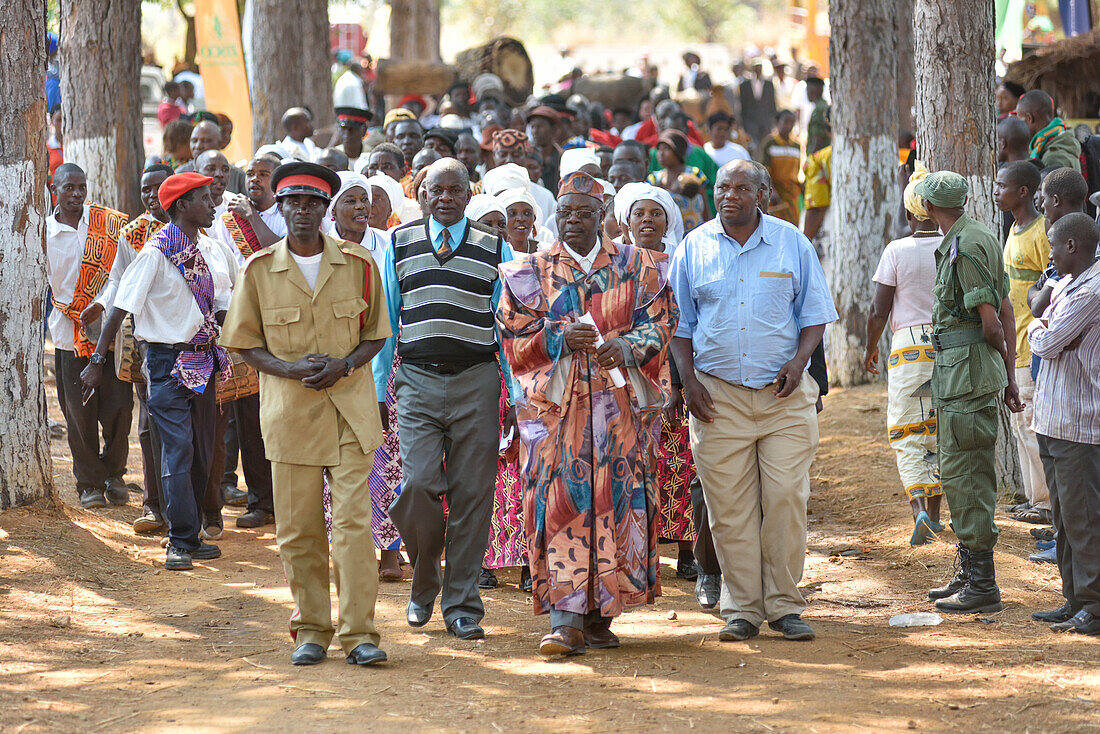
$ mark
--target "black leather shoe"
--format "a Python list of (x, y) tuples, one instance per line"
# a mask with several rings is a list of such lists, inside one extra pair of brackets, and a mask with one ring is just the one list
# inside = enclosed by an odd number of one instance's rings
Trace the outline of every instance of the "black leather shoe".
[(360, 665), (370, 665), (384, 662), (388, 659), (386, 653), (376, 646), (370, 643), (362, 643), (353, 649), (346, 658), (347, 664)]
[(1075, 614), (1075, 610), (1073, 610), (1068, 602), (1057, 609), (1050, 611), (1039, 611), (1032, 614), (1031, 618), (1036, 621), (1051, 624), (1055, 624), (1065, 622), (1071, 619)]
[(224, 505), (242, 507), (247, 505), (248, 496), (247, 492), (241, 490), (234, 486), (224, 485), (223, 490)]
[(927, 599), (934, 601), (952, 596), (965, 587), (970, 578), (970, 549), (960, 543), (957, 547), (957, 552), (955, 562), (956, 568), (954, 577), (946, 585), (929, 590)]
[(120, 506), (127, 504), (129, 491), (124, 481), (120, 478), (107, 479), (105, 490), (105, 498), (111, 505)]
[(326, 657), (326, 652), (324, 648), (318, 644), (314, 643), (304, 643), (295, 649), (291, 656), (291, 664), (296, 666), (305, 665), (315, 665), (324, 661)]
[(519, 586), (522, 592), (531, 593), (533, 588), (533, 581), (528, 566), (524, 565), (521, 570), (521, 574)]
[(165, 567), (166, 570), (191, 570), (193, 567), (191, 554), (185, 550), (177, 548), (169, 543), (166, 550)]
[(422, 606), (410, 600), (406, 608), (407, 621), (410, 626), (418, 628), (424, 626), (431, 618), (433, 610), (433, 605)]
[(1100, 617), (1082, 609), (1075, 614), (1072, 618), (1064, 622), (1051, 625), (1050, 630), (1061, 632), (1067, 632), (1095, 636), (1100, 635)]
[(200, 547), (191, 553), (191, 558), (198, 560), (211, 560), (221, 557), (221, 552), (219, 547), (210, 543), (200, 542)]
[(236, 526), (240, 528), (256, 528), (275, 523), (275, 518), (274, 514), (261, 509), (256, 509), (243, 514), (236, 519)]
[(104, 507), (108, 504), (103, 490), (96, 488), (80, 489), (80, 504), (83, 509), (96, 509)]
[(805, 641), (814, 639), (815, 633), (811, 626), (806, 622), (797, 614), (788, 614), (777, 620), (769, 622), (769, 627), (781, 633), (786, 640)]
[(719, 633), (719, 641), (745, 641), (759, 634), (759, 628), (746, 620), (742, 619), (735, 619), (728, 622)]
[(478, 589), (491, 589), (496, 588), (499, 584), (497, 577), (491, 569), (483, 567), (480, 572), (478, 583)]
[(485, 635), (484, 631), (472, 618), (464, 617), (459, 617), (448, 625), (448, 632), (459, 639), (468, 640), (484, 639)]
[(951, 596), (937, 600), (934, 606), (939, 612), (954, 613), (990, 613), (1002, 611), (1003, 605), (999, 588), (996, 586), (993, 550), (978, 552), (970, 552), (969, 563), (970, 569), (969, 578), (964, 587)]
[(712, 609), (718, 604), (720, 593), (720, 586), (721, 576), (712, 574), (699, 574), (695, 588), (695, 595), (699, 604), (702, 609)]

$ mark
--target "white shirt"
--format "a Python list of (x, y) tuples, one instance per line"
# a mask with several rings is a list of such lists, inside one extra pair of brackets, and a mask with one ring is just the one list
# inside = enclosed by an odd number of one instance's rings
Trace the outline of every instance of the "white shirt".
[(311, 162), (315, 161), (321, 151), (318, 147), (309, 137), (300, 142), (295, 140), (288, 135), (277, 144), (286, 150), (294, 157), (302, 161)]
[[(157, 249), (147, 244), (127, 268), (120, 281), (114, 305), (134, 315), (136, 337), (146, 342), (165, 344), (186, 343), (196, 334), (203, 323), (203, 317), (190, 288), (177, 268)], [(236, 258), (226, 244), (200, 233), (197, 245), (210, 270), (214, 283), (215, 294), (214, 301), (216, 311), (227, 310), (238, 271)]]
[[(74, 296), (88, 234), (90, 205), (85, 204), (83, 214), (75, 229), (57, 220), (53, 213), (46, 219), (46, 260), (48, 281), (55, 300), (61, 303), (70, 303)], [(48, 323), (52, 342), (57, 349), (73, 351), (75, 347), (74, 333), (75, 323), (57, 308), (53, 308), (50, 313)]]
[(323, 251), (311, 256), (301, 256), (289, 251), (291, 257), (297, 265), (312, 291), (315, 287), (323, 254)]
[[(94, 302), (100, 303), (103, 307), (105, 312), (110, 310), (113, 305), (121, 279), (126, 270), (136, 257), (138, 253), (124, 237), (120, 235), (116, 255), (110, 271), (107, 284), (99, 293)], [(149, 212), (143, 212), (137, 219), (156, 220)]]
[(751, 157), (746, 149), (742, 146), (736, 143), (728, 142), (720, 148), (715, 148), (712, 143), (708, 141), (704, 145), (704, 150), (715, 162), (718, 168), (721, 168), (728, 163), (734, 160), (751, 160)]
[(259, 212), (260, 218), (273, 234), (280, 238), (286, 237), (288, 232), (286, 222), (280, 211), (277, 202), (265, 210)]
[(563, 247), (568, 253), (585, 272), (586, 274), (590, 275), (596, 258), (601, 250), (600, 246), (597, 244), (587, 256), (582, 256), (574, 251), (569, 245), (562, 241)]

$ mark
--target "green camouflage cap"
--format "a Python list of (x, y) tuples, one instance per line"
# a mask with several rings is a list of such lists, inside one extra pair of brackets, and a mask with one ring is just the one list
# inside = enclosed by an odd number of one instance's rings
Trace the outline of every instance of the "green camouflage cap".
[(946, 208), (962, 207), (968, 197), (968, 184), (962, 176), (952, 171), (937, 171), (926, 176), (915, 188), (916, 195), (935, 206)]

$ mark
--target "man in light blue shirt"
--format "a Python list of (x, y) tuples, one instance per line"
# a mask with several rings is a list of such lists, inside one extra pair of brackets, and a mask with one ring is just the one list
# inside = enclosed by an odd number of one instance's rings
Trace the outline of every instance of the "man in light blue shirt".
[(702, 482), (715, 546), (723, 574), (720, 609), (727, 623), (719, 635), (723, 641), (744, 641), (756, 635), (763, 621), (789, 639), (813, 639), (814, 631), (800, 616), (806, 604), (797, 587), (802, 574), (805, 549), (809, 470), (818, 442), (816, 408), (818, 385), (804, 374), (812, 354), (822, 338), (826, 325), (839, 317), (812, 245), (793, 225), (759, 211), (770, 193), (766, 170), (757, 162), (735, 161), (720, 169), (715, 186), (716, 218), (690, 233), (673, 256), (670, 279), (681, 313), (672, 349), (685, 391), (695, 463)]

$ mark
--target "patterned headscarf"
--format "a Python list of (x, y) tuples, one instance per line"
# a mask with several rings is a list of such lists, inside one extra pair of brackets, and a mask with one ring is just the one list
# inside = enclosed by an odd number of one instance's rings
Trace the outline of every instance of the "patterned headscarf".
[(564, 179), (560, 184), (558, 198), (571, 194), (578, 194), (593, 198), (602, 203), (604, 196), (603, 186), (593, 177), (582, 172), (575, 172)]
[(905, 209), (920, 221), (929, 221), (930, 217), (925, 207), (923, 198), (916, 193), (916, 186), (930, 173), (922, 161), (917, 161), (914, 172), (904, 190), (903, 199)]
[(503, 129), (493, 133), (492, 144), (493, 151), (508, 150), (519, 148), (526, 149), (526, 144), (528, 140), (526, 133), (510, 129)]

